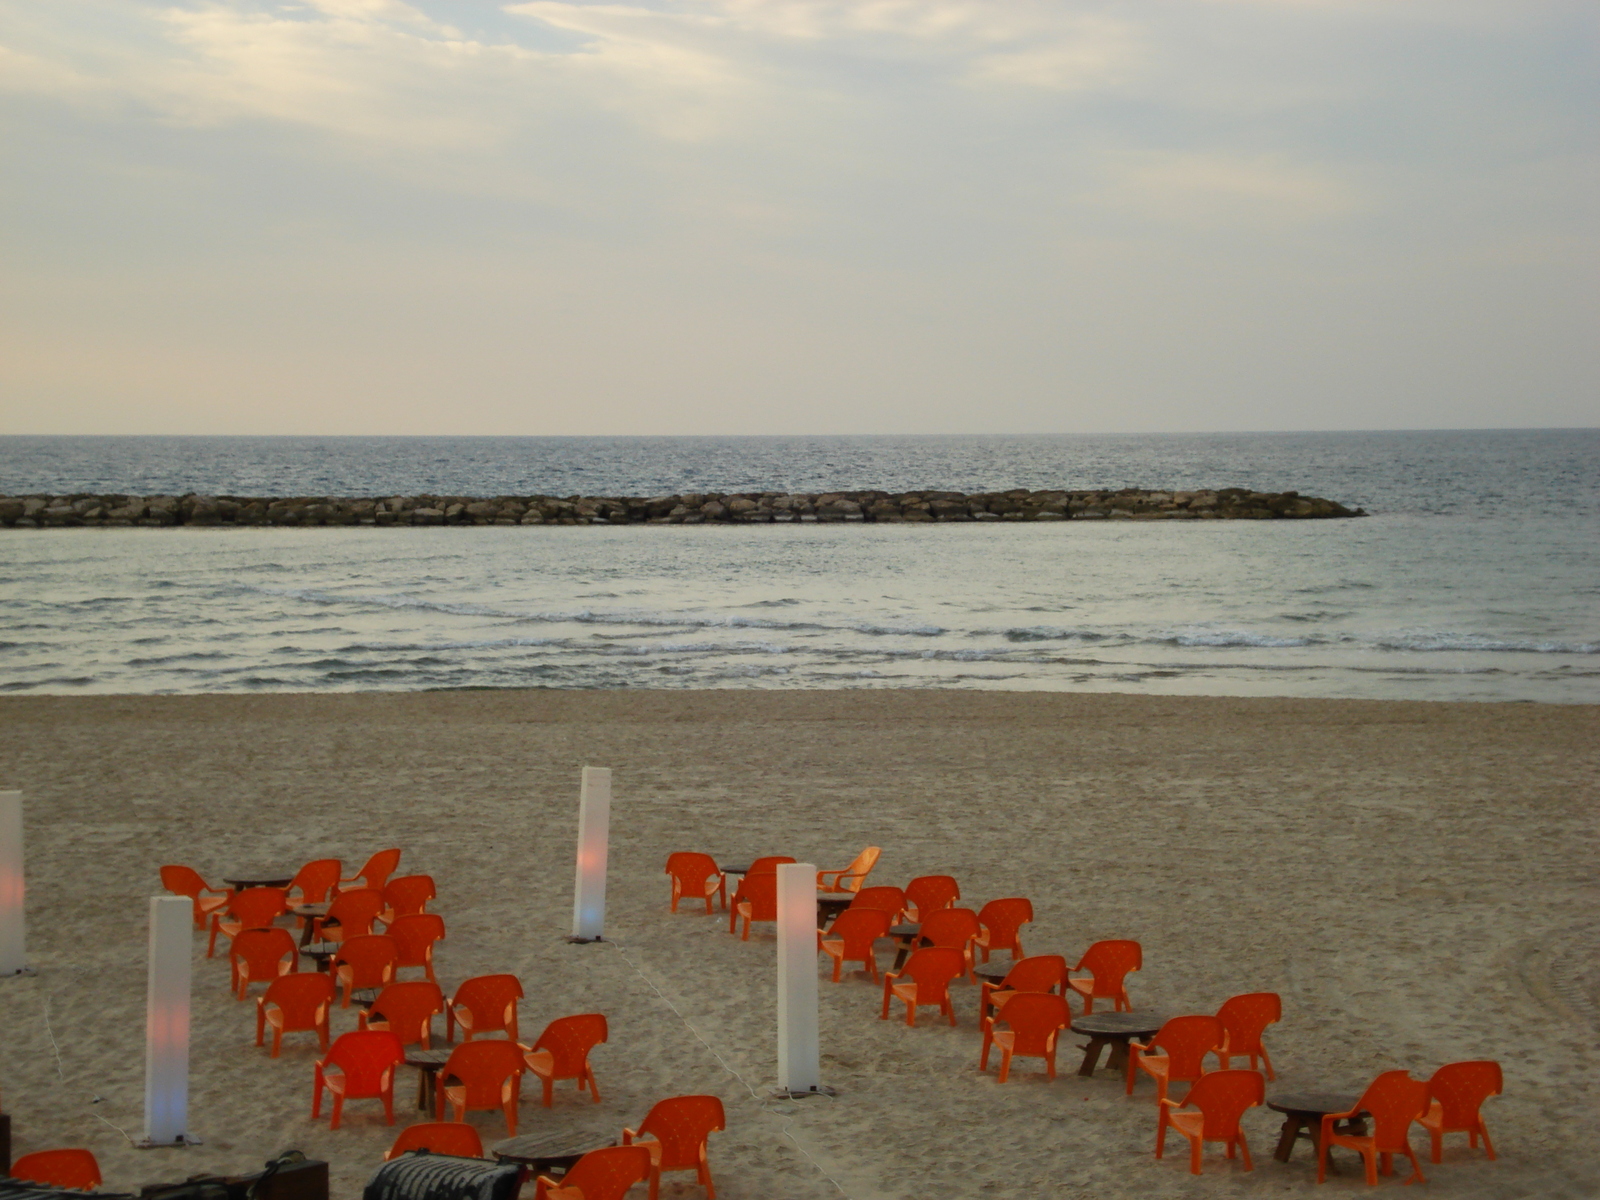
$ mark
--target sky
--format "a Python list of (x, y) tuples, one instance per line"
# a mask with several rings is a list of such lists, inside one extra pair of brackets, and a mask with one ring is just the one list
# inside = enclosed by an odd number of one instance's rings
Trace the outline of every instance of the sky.
[(541, 0), (504, 4), (472, 0), (0, 0), (0, 434), (509, 434), (1009, 433), (1600, 426), (1599, 5), (1592, 0)]

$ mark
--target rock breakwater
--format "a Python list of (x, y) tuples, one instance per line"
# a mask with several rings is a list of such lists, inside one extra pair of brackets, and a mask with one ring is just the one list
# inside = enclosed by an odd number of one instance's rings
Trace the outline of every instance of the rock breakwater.
[(832, 522), (904, 523), (1085, 520), (1308, 519), (1363, 516), (1365, 511), (1296, 492), (1264, 493), (1238, 488), (1193, 491), (1117, 490), (1014, 490), (972, 494), (937, 490), (896, 493), (869, 491), (814, 493), (747, 492), (605, 497), (498, 496), (491, 498), (421, 495), (376, 498), (89, 494), (0, 496), (0, 525), (13, 528), (217, 526), (353, 526), (662, 524)]

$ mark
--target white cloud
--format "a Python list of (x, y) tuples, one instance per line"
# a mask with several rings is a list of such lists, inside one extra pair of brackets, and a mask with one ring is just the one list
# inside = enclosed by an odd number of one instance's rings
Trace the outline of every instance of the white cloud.
[(1328, 166), (1275, 155), (1246, 156), (1198, 152), (1121, 152), (1111, 155), (1106, 165), (1107, 182), (1097, 197), (1102, 204), (1167, 223), (1197, 226), (1232, 225), (1268, 222), (1279, 226), (1331, 220), (1348, 215), (1372, 203), (1368, 190)]

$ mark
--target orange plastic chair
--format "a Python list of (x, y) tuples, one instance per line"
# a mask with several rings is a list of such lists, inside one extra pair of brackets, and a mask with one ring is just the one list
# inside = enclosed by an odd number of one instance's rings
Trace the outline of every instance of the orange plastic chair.
[[(1346, 1113), (1326, 1114), (1322, 1117), (1318, 1164), (1318, 1183), (1324, 1182), (1330, 1147), (1339, 1146), (1357, 1151), (1364, 1160), (1366, 1181), (1369, 1186), (1376, 1185), (1379, 1159), (1383, 1175), (1392, 1174), (1392, 1155), (1404, 1154), (1411, 1160), (1414, 1174), (1404, 1182), (1426, 1182), (1408, 1136), (1411, 1124), (1423, 1116), (1428, 1109), (1429, 1084), (1412, 1079), (1405, 1070), (1393, 1070), (1376, 1077), (1353, 1108)], [(1337, 1123), (1351, 1119), (1361, 1113), (1369, 1114), (1372, 1132), (1364, 1136), (1337, 1131)]]
[(310, 861), (298, 871), (288, 887), (288, 901), (291, 905), (321, 903), (328, 901), (332, 891), (337, 887), (342, 866), (341, 860), (334, 858)]
[(777, 877), (775, 872), (748, 875), (741, 883), (730, 914), (730, 933), (734, 932), (734, 928), (741, 916), (744, 922), (741, 940), (748, 941), (751, 921), (772, 922), (777, 921)]
[[(1163, 1158), (1167, 1129), (1173, 1129), (1190, 1142), (1190, 1173), (1201, 1174), (1204, 1141), (1226, 1142), (1226, 1158), (1234, 1158), (1236, 1147), (1241, 1154), (1244, 1170), (1254, 1170), (1240, 1118), (1245, 1109), (1261, 1105), (1264, 1100), (1264, 1079), (1256, 1070), (1221, 1069), (1201, 1076), (1194, 1084), (1183, 1102), (1165, 1098), (1160, 1101), (1155, 1156)], [(1182, 1111), (1191, 1107), (1196, 1111)]]
[(445, 923), (439, 914), (421, 913), (398, 917), (386, 930), (387, 935), (394, 939), (398, 948), (397, 970), (409, 967), (421, 967), (429, 981), (436, 981), (433, 964), (434, 944), (445, 937)]
[(961, 951), (950, 947), (925, 947), (913, 952), (900, 972), (885, 973), (883, 1003), (880, 1019), (888, 1019), (891, 998), (899, 997), (907, 1006), (906, 1021), (907, 1027), (914, 1026), (916, 1007), (937, 1004), (952, 1026), (958, 1024), (948, 995), (950, 982), (965, 973), (966, 961)]
[(869, 846), (856, 856), (847, 867), (839, 871), (818, 871), (817, 876), (817, 889), (824, 892), (837, 893), (858, 892), (881, 855), (881, 847)]
[(1089, 979), (1068, 978), (1067, 985), (1083, 999), (1085, 1015), (1092, 1013), (1095, 999), (1112, 999), (1115, 1011), (1131, 1011), (1131, 1003), (1124, 983), (1126, 974), (1142, 968), (1142, 951), (1139, 942), (1128, 940), (1105, 940), (1091, 945), (1073, 971), (1086, 971), (1091, 974)]
[(374, 887), (342, 891), (331, 901), (326, 915), (313, 920), (313, 939), (339, 943), (351, 937), (367, 935), (373, 933), (373, 924), (384, 907), (383, 893)]
[(391, 1160), (407, 1152), (425, 1150), (431, 1153), (464, 1157), (485, 1157), (481, 1137), (472, 1125), (464, 1122), (420, 1122), (405, 1128), (385, 1155), (385, 1161)]
[(1257, 1069), (1257, 1057), (1264, 1064), (1266, 1079), (1275, 1080), (1275, 1072), (1260, 1037), (1266, 1025), (1280, 1022), (1282, 1014), (1281, 1000), (1277, 993), (1264, 992), (1238, 995), (1226, 1000), (1216, 1014), (1222, 1023), (1225, 1035), (1224, 1043), (1216, 1053), (1222, 1069), (1229, 1069), (1232, 1057), (1248, 1057), (1251, 1070)]
[(13, 1178), (60, 1188), (87, 1190), (99, 1187), (103, 1182), (96, 1157), (88, 1149), (64, 1148), (34, 1152), (23, 1156), (12, 1163), (9, 1173)]
[(622, 1145), (642, 1145), (651, 1153), (650, 1200), (658, 1200), (661, 1173), (668, 1171), (695, 1170), (699, 1184), (705, 1188), (708, 1200), (715, 1200), (715, 1190), (708, 1164), (709, 1133), (726, 1129), (724, 1106), (718, 1097), (709, 1095), (686, 1095), (663, 1100), (654, 1105), (638, 1128), (624, 1128), (622, 1135)]
[(374, 1098), (382, 1100), (387, 1124), (394, 1125), (393, 1104), (395, 1067), (404, 1061), (405, 1053), (398, 1039), (393, 1033), (369, 1030), (348, 1032), (337, 1038), (324, 1058), (315, 1064), (312, 1118), (319, 1118), (324, 1088), (332, 1093), (331, 1129), (337, 1130), (340, 1125), (345, 1100)]
[(504, 1112), (509, 1136), (516, 1137), (521, 1078), (524, 1068), (523, 1057), (517, 1044), (500, 1040), (481, 1040), (474, 1042), (466, 1042), (454, 1049), (439, 1074), (436, 1092), (437, 1118), (442, 1121), (447, 1103), (452, 1107), (455, 1121), (464, 1121), (467, 1110), (500, 1110)]
[(856, 893), (847, 911), (867, 908), (878, 909), (890, 913), (891, 924), (898, 920), (907, 903), (904, 891), (898, 887), (888, 886), (874, 886), (864, 888)]
[(436, 898), (437, 894), (433, 878), (429, 875), (412, 875), (395, 878), (386, 883), (382, 889), (385, 905), (377, 918), (386, 925), (390, 925), (399, 918), (426, 912), (428, 902)]
[(293, 937), (287, 929), (273, 927), (241, 930), (231, 943), (229, 954), (232, 988), (238, 1000), (243, 1001), (251, 982), (270, 982), (282, 975), (298, 972), (300, 953)]
[(1033, 922), (1033, 909), (1030, 900), (1023, 898), (1008, 898), (989, 901), (977, 914), (981, 930), (972, 943), (981, 953), (981, 962), (988, 962), (991, 951), (1009, 950), (1014, 960), (1024, 957), (1020, 940), (1020, 926)]
[(329, 1050), (331, 1008), (335, 997), (335, 986), (332, 977), (320, 971), (282, 975), (270, 983), (266, 992), (257, 999), (257, 1022), (256, 1045), (263, 1046), (266, 1026), (270, 1024), (273, 1030), (272, 1058), (279, 1057), (283, 1033), (306, 1031), (317, 1033), (321, 1050), (325, 1053)]
[(608, 1024), (604, 1014), (592, 1013), (559, 1018), (550, 1022), (532, 1047), (523, 1046), (523, 1061), (543, 1083), (543, 1106), (552, 1107), (554, 1081), (561, 1079), (576, 1079), (579, 1092), (587, 1087), (594, 1103), (601, 1102), (597, 1082), (588, 1058), (593, 1045), (606, 1042), (608, 1038)]
[(680, 899), (704, 899), (707, 915), (713, 911), (712, 898), (718, 899), (723, 908), (727, 909), (726, 878), (710, 855), (696, 852), (676, 852), (668, 856), (665, 872), (671, 877), (671, 892), (670, 911), (676, 913)]
[[(1042, 992), (1025, 992), (1014, 995), (985, 1031), (979, 1069), (986, 1071), (990, 1046), (997, 1045), (1001, 1052), (998, 1082), (1007, 1082), (1011, 1060), (1015, 1055), (1044, 1057), (1048, 1078), (1055, 1079), (1055, 1059), (1058, 1034), (1071, 1025), (1070, 1009), (1064, 996)], [(996, 1029), (994, 1023), (1004, 1023), (1008, 1028)]]
[(1442, 1134), (1463, 1131), (1469, 1135), (1469, 1146), (1476, 1148), (1480, 1136), (1489, 1160), (1497, 1158), (1480, 1111), (1483, 1101), (1492, 1095), (1500, 1095), (1503, 1087), (1502, 1071), (1498, 1062), (1484, 1060), (1453, 1063), (1440, 1067), (1428, 1082), (1430, 1101), (1428, 1110), (1419, 1120), (1431, 1137), (1431, 1162), (1441, 1163)]
[(377, 851), (367, 861), (360, 870), (351, 877), (338, 880), (338, 888), (343, 891), (346, 885), (360, 881), (363, 887), (380, 890), (384, 887), (389, 877), (397, 868), (402, 852), (398, 847)]
[(181, 865), (165, 865), (160, 868), (161, 885), (169, 891), (192, 899), (195, 927), (204, 928), (207, 918), (223, 910), (234, 893), (232, 888), (217, 888), (210, 885), (192, 868)]
[(381, 988), (393, 982), (399, 953), (395, 939), (387, 935), (369, 934), (350, 938), (343, 942), (331, 960), (331, 974), (343, 989), (342, 1009), (350, 1006), (351, 993), (357, 989)]
[(979, 1010), (980, 1028), (986, 1028), (992, 1017), (1014, 995), (1024, 992), (1033, 992), (1065, 994), (1068, 968), (1064, 957), (1057, 955), (1041, 955), (1022, 958), (1013, 964), (1001, 983), (996, 984), (985, 980), (981, 985)]
[(287, 912), (286, 891), (281, 888), (260, 887), (238, 892), (231, 896), (224, 909), (213, 913), (207, 956), (213, 957), (217, 936), (220, 932), (231, 942), (242, 930), (272, 927), (277, 918)]
[(523, 989), (517, 977), (509, 973), (474, 977), (463, 982), (446, 1006), (447, 1041), (453, 1041), (455, 1028), (458, 1024), (463, 1032), (463, 1040), (470, 1042), (474, 1037), (487, 1033), (504, 1032), (512, 1042), (518, 1040), (517, 1001), (523, 997)]
[(818, 949), (833, 960), (832, 981), (840, 982), (843, 964), (847, 961), (861, 962), (875, 982), (879, 975), (876, 957), (875, 940), (886, 936), (892, 919), (891, 914), (881, 909), (865, 908), (850, 908), (839, 914), (827, 931), (818, 931)]
[(1147, 1044), (1130, 1039), (1126, 1073), (1126, 1094), (1131, 1095), (1136, 1081), (1136, 1070), (1143, 1070), (1156, 1081), (1158, 1103), (1166, 1098), (1170, 1085), (1179, 1082), (1194, 1082), (1205, 1073), (1204, 1059), (1222, 1045), (1225, 1035), (1221, 1021), (1215, 1016), (1191, 1015), (1168, 1019)]
[(919, 931), (919, 945), (940, 946), (953, 948), (961, 951), (965, 965), (964, 973), (970, 974), (973, 963), (972, 942), (981, 930), (977, 914), (972, 910), (964, 908), (949, 908), (929, 912)]
[(559, 1182), (541, 1174), (536, 1180), (535, 1200), (622, 1200), (634, 1183), (646, 1181), (651, 1175), (651, 1155), (644, 1145), (623, 1145), (593, 1150), (582, 1156)]
[(918, 877), (910, 881), (904, 890), (907, 901), (905, 912), (907, 919), (914, 923), (924, 922), (932, 912), (953, 906), (960, 897), (959, 885), (953, 877), (944, 875)]
[(745, 876), (775, 872), (778, 865), (791, 864), (797, 860), (789, 856), (763, 856), (754, 860)]
[(441, 988), (432, 980), (393, 982), (384, 987), (371, 1007), (358, 1015), (359, 1028), (387, 1030), (399, 1037), (403, 1045), (420, 1044), (423, 1049), (431, 1049), (432, 1019), (444, 1011), (445, 1003)]

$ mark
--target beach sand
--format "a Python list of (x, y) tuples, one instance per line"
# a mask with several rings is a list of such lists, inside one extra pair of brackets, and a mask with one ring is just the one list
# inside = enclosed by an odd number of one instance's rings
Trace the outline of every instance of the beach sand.
[[(378, 847), (403, 846), (402, 873), (431, 872), (450, 934), (437, 953), (441, 983), (504, 970), (522, 977), (524, 1041), (555, 1016), (597, 1009), (610, 1017), (611, 1039), (594, 1057), (604, 1102), (592, 1105), (563, 1083), (550, 1111), (525, 1084), (521, 1131), (576, 1130), (611, 1137), (666, 1095), (712, 1091), (726, 1102), (730, 1127), (711, 1141), (721, 1198), (1309, 1196), (1316, 1169), (1303, 1143), (1286, 1166), (1271, 1158), (1281, 1118), (1263, 1107), (1245, 1116), (1257, 1168), (1249, 1174), (1208, 1147), (1204, 1176), (1192, 1178), (1181, 1138), (1155, 1160), (1153, 1086), (1127, 1097), (1111, 1073), (1079, 1079), (1073, 1036), (1052, 1082), (1028, 1059), (1004, 1086), (977, 1070), (976, 988), (956, 984), (957, 1029), (924, 1014), (914, 1028), (878, 1019), (880, 990), (862, 974), (820, 983), (824, 1078), (838, 1097), (775, 1103), (774, 956), (770, 927), (740, 943), (722, 915), (668, 914), (667, 853), (701, 848), (726, 861), (779, 852), (837, 869), (869, 842), (885, 848), (874, 882), (953, 873), (967, 902), (1020, 894), (1035, 904), (1026, 949), (1076, 958), (1096, 938), (1139, 939), (1146, 966), (1128, 981), (1135, 1005), (1169, 1015), (1211, 1011), (1235, 992), (1281, 992), (1285, 1019), (1266, 1033), (1283, 1090), (1357, 1090), (1379, 1071), (1490, 1057), (1504, 1064), (1506, 1093), (1486, 1106), (1499, 1162), (1450, 1137), (1442, 1166), (1425, 1165), (1430, 1196), (1589, 1198), (1599, 1194), (1596, 836), (1600, 708), (1565, 706), (855, 690), (840, 692), (521, 692), (2, 699), (0, 785), (26, 791), (30, 977), (0, 981), (0, 1097), (14, 1121), (14, 1154), (63, 1144), (93, 1148), (111, 1189), (252, 1167), (290, 1146), (331, 1162), (334, 1197), (355, 1198), (401, 1125), (414, 1119), (415, 1071), (402, 1068), (395, 1129), (373, 1102), (353, 1102), (338, 1133), (309, 1117), (314, 1039), (292, 1034), (276, 1062), (253, 1045), (254, 1005), (229, 998), (225, 957), (207, 960), (196, 936), (190, 1130), (204, 1146), (138, 1152), (111, 1125), (141, 1137), (147, 902), (163, 862), (190, 863), (214, 881), (238, 867), (338, 855), (352, 868)], [(568, 946), (578, 774), (583, 763), (614, 769), (608, 945)], [(1353, 1156), (1317, 1195), (1367, 1194)], [(502, 1118), (472, 1115), (487, 1143), (504, 1136)], [(668, 1178), (662, 1196), (701, 1196), (684, 1175)], [(335, 1013), (335, 1034), (355, 1027), (354, 1009)]]

